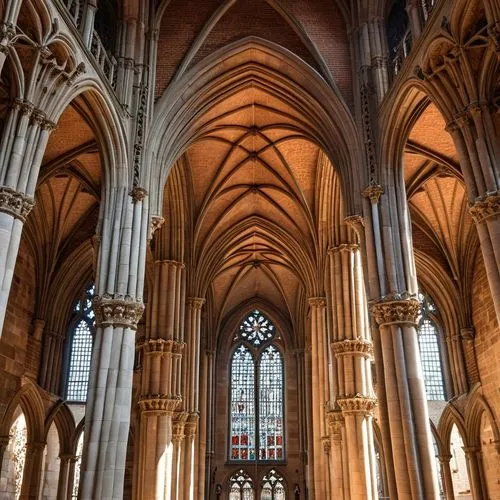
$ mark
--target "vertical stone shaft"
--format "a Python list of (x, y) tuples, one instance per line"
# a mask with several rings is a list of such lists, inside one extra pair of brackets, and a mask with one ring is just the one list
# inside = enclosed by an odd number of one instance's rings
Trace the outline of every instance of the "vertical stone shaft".
[(181, 405), (181, 397), (178, 383), (180, 376), (182, 351), (184, 346), (181, 331), (181, 313), (184, 301), (183, 294), (184, 264), (175, 261), (164, 260), (155, 262), (153, 281), (153, 288), (148, 306), (146, 336), (140, 347), (143, 353), (143, 366), (141, 384), (139, 430), (139, 443), (138, 494), (141, 498), (164, 499), (176, 498), (177, 471), (178, 463), (179, 431), (174, 434), (173, 423), (174, 412)]
[(367, 221), (365, 238), (368, 261), (378, 261), (378, 279), (369, 282), (372, 301), (371, 312), (378, 329), (374, 331), (375, 349), (378, 379), (382, 381), (378, 391), (386, 465), (390, 495), (403, 499), (414, 499), (419, 498), (434, 499), (438, 496), (437, 480), (426, 396), (417, 337), (417, 319), (420, 309), (420, 302), (416, 299), (417, 287), (415, 266), (411, 244), (411, 231), (404, 193), (399, 190), (396, 198), (395, 187), (390, 186), (390, 192), (382, 196), (384, 190), (378, 185), (372, 184), (363, 191)]
[(329, 249), (330, 275), (330, 294), (332, 298), (332, 307), (333, 327), (331, 348), (336, 360), (336, 377), (338, 381), (338, 393), (335, 401), (342, 412), (345, 427), (350, 499), (376, 499), (376, 485), (374, 447), (372, 428), (372, 412), (375, 402), (371, 381), (371, 360), (373, 349), (368, 328), (367, 309), (363, 283), (360, 253), (358, 244), (346, 243)]
[(34, 193), (41, 163), (50, 132), (54, 129), (55, 125), (45, 118), (44, 113), (35, 109), (33, 104), (20, 100), (16, 100), (7, 118), (3, 129), (0, 152), (0, 336), (2, 330), (24, 222), (34, 206)]
[(96, 280), (97, 297), (93, 300), (96, 317), (96, 328), (85, 417), (85, 434), (82, 465), (82, 478), (79, 495), (81, 499), (121, 499), (123, 495), (125, 465), (130, 423), (133, 369), (135, 349), (135, 331), (143, 310), (142, 294), (144, 282), (144, 268), (148, 227), (148, 208), (141, 193), (135, 190), (131, 194), (128, 186), (116, 187), (104, 201), (100, 251)]
[(311, 379), (312, 391), (312, 428), (313, 442), (308, 444), (312, 445), (314, 470), (314, 498), (328, 498), (329, 485), (325, 451), (322, 440), (328, 435), (326, 430), (325, 407), (329, 397), (328, 389), (327, 348), (326, 309), (326, 301), (324, 297), (314, 297), (309, 299), (310, 311), (311, 345), (311, 365), (312, 375)]

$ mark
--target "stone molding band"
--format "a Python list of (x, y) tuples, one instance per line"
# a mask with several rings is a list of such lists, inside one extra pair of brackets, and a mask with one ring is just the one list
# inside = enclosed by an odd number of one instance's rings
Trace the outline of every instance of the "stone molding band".
[(8, 214), (20, 220), (24, 223), (27, 217), (35, 205), (35, 200), (27, 195), (18, 192), (13, 189), (6, 187), (0, 187), (0, 211)]
[(373, 356), (373, 346), (370, 341), (359, 338), (357, 339), (347, 339), (331, 343), (331, 347), (333, 352), (336, 357), (351, 355), (359, 355), (369, 359)]
[(157, 394), (159, 395), (145, 395), (140, 398), (138, 404), (142, 413), (153, 413), (159, 415), (163, 414), (166, 415), (173, 415), (174, 412), (182, 402), (182, 398), (179, 396), (172, 396)]
[(406, 324), (417, 325), (417, 319), (420, 313), (420, 302), (415, 298), (400, 298), (402, 299), (382, 300), (371, 305), (371, 313), (374, 319), (379, 326), (396, 325), (402, 325)]
[(160, 355), (169, 354), (175, 357), (179, 357), (182, 356), (182, 352), (186, 344), (172, 339), (150, 338), (143, 341), (137, 345), (137, 349), (142, 349), (145, 355), (153, 355), (155, 354)]
[(339, 245), (335, 247), (330, 247), (328, 250), (328, 254), (340, 253), (345, 252), (355, 252), (359, 250), (359, 245), (354, 243), (345, 243)]
[(128, 328), (135, 330), (144, 310), (144, 303), (130, 299), (132, 298), (115, 298), (98, 296), (94, 298), (93, 307), (96, 317), (96, 325), (103, 328), (110, 326)]
[(326, 307), (326, 298), (324, 297), (312, 297), (308, 299), (308, 301), (309, 305), (313, 307)]
[(371, 415), (377, 403), (376, 398), (369, 397), (358, 394), (342, 398), (338, 398), (336, 401), (338, 405), (341, 409), (344, 415), (357, 415), (355, 414)]
[(475, 223), (477, 224), (500, 214), (500, 194), (495, 194), (486, 197), (486, 198), (477, 200), (476, 202), (469, 207), (469, 211)]

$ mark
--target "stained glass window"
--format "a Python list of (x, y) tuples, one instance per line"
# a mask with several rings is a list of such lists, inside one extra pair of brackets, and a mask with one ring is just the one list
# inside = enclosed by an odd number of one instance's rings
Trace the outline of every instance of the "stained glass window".
[(26, 456), (27, 434), (26, 420), (23, 413), (21, 412), (10, 429), (10, 439), (9, 446), (7, 451), (11, 453), (11, 458), (13, 465), (13, 473), (14, 485), (13, 498), (17, 500), (20, 498), (22, 486)]
[(233, 474), (230, 479), (230, 489), (229, 500), (254, 500), (254, 492), (253, 488), (252, 479), (241, 468), (237, 473)]
[(84, 436), (84, 432), (81, 432), (78, 440), (76, 452), (76, 459), (74, 469), (73, 483), (72, 492), (72, 499), (78, 499), (81, 465), (83, 449)]
[(235, 341), (239, 342), (231, 357), (230, 394), (231, 402), (230, 425), (231, 432), (229, 456), (231, 460), (265, 461), (284, 460), (283, 395), (283, 360), (278, 347), (272, 343), (276, 328), (260, 311), (254, 310), (242, 323)]
[(433, 319), (437, 312), (436, 307), (428, 297), (422, 294), (418, 294), (421, 304), (421, 316), (418, 331), (418, 336), (421, 359), (427, 396), (428, 400), (445, 400), (445, 393), (440, 349), (439, 345), (438, 330)]
[(95, 324), (95, 317), (92, 308), (92, 301), (94, 294), (94, 286), (90, 285), (87, 289), (83, 297), (77, 301), (74, 307), (72, 324), (74, 325), (71, 335), (70, 343), (69, 365), (66, 392), (66, 399), (72, 401), (85, 402), (87, 396), (88, 382), (90, 370), (93, 340), (93, 332)]
[(283, 478), (275, 469), (271, 469), (263, 478), (261, 486), (261, 500), (285, 500), (286, 496), (285, 487), (285, 483)]

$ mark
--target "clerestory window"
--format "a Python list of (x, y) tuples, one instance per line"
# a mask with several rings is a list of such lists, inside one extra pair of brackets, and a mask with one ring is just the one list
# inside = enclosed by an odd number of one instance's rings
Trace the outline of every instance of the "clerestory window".
[(254, 310), (243, 321), (235, 338), (236, 345), (231, 358), (230, 369), (230, 440), (229, 459), (233, 461), (281, 461), (285, 459), (283, 414), (284, 416), (284, 375), (282, 355), (277, 345), (273, 342), (276, 329), (270, 320), (258, 310)]
[(87, 397), (88, 383), (89, 378), (93, 343), (93, 333), (95, 326), (95, 317), (92, 308), (92, 302), (95, 290), (93, 283), (86, 290), (82, 297), (77, 300), (73, 309), (72, 327), (70, 337), (68, 371), (66, 387), (66, 400), (74, 402), (85, 402)]

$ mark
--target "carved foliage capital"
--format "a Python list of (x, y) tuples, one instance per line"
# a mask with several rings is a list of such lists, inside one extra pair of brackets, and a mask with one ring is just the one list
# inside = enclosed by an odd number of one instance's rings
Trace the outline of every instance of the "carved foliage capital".
[(143, 313), (144, 307), (144, 303), (128, 298), (116, 298), (98, 296), (94, 298), (93, 307), (96, 317), (96, 323), (98, 327), (105, 327), (110, 326), (136, 329), (139, 321)]
[(351, 355), (359, 355), (367, 358), (371, 358), (373, 351), (373, 346), (371, 342), (360, 338), (356, 339), (346, 339), (341, 341), (333, 342), (331, 345), (333, 353), (338, 357), (342, 356)]
[(309, 298), (308, 302), (311, 307), (316, 307), (321, 308), (326, 307), (326, 298), (324, 297), (312, 297), (310, 298)]
[(178, 406), (181, 404), (182, 400), (180, 396), (171, 396), (160, 394), (155, 395), (146, 395), (140, 398), (138, 404), (141, 412), (159, 414), (172, 415)]
[(161, 228), (161, 226), (165, 223), (165, 219), (163, 217), (159, 216), (152, 216), (151, 218), (149, 236), (148, 234), (148, 239), (152, 239), (153, 236), (156, 231)]
[(343, 414), (346, 415), (358, 414), (371, 415), (378, 401), (374, 398), (368, 397), (358, 394), (355, 395), (350, 397), (346, 397), (337, 399), (337, 403), (341, 409)]
[(192, 297), (188, 297), (187, 302), (188, 306), (193, 309), (201, 310), (205, 302), (205, 298)]
[(344, 220), (345, 223), (350, 226), (355, 230), (358, 235), (363, 231), (364, 227), (364, 218), (360, 215), (350, 215), (352, 216), (345, 217)]
[(344, 424), (344, 418), (341, 411), (337, 409), (338, 410), (332, 410), (327, 412), (326, 415), (328, 424), (331, 430), (334, 435), (340, 435), (342, 428)]
[(362, 196), (370, 199), (372, 203), (378, 203), (380, 197), (384, 192), (384, 191), (383, 187), (373, 182), (368, 186), (361, 192)]
[(24, 223), (28, 215), (35, 204), (35, 200), (8, 187), (0, 187), (0, 211), (8, 214), (20, 220)]
[(500, 194), (494, 194), (480, 200), (477, 200), (474, 204), (470, 206), (469, 210), (471, 215), (473, 219), (476, 224), (480, 223), (489, 218), (500, 215)]
[(372, 304), (371, 311), (374, 319), (379, 326), (395, 324), (416, 324), (418, 316), (420, 312), (420, 302), (414, 298), (400, 298), (402, 299), (389, 300), (385, 300)]
[(331, 247), (328, 249), (328, 253), (330, 254), (348, 252), (348, 253), (353, 252), (355, 252), (359, 250), (359, 245), (357, 244), (348, 243), (344, 243), (335, 247)]
[(185, 346), (185, 343), (176, 341), (172, 339), (153, 338), (155, 339), (147, 339), (137, 346), (141, 348), (146, 355), (162, 355), (169, 354), (175, 356), (181, 356), (183, 350)]

